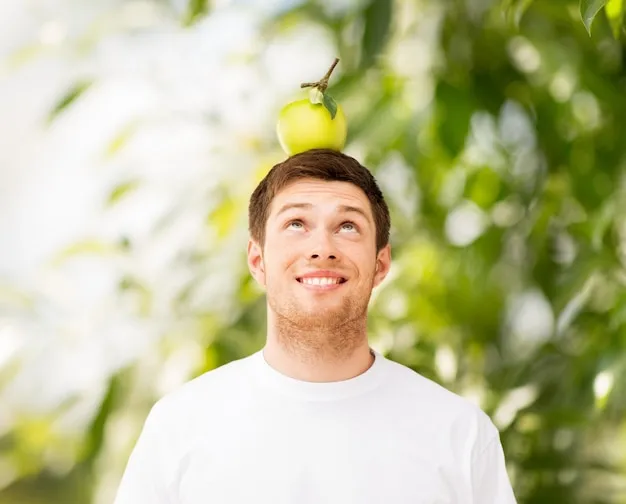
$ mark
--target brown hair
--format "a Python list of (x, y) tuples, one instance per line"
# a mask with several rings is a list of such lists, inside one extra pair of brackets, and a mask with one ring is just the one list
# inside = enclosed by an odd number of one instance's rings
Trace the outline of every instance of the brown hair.
[(340, 152), (327, 149), (313, 149), (292, 156), (273, 167), (255, 189), (250, 199), (248, 211), (250, 236), (262, 245), (264, 244), (266, 223), (269, 216), (270, 206), (273, 199), (280, 191), (295, 180), (309, 178), (327, 181), (339, 181), (352, 183), (361, 189), (369, 199), (375, 224), (377, 252), (381, 250), (389, 242), (390, 218), (389, 211), (382, 192), (370, 171), (353, 158)]

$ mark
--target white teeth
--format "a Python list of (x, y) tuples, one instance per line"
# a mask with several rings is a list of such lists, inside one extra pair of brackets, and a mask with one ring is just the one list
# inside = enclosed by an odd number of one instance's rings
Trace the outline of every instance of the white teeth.
[(340, 280), (339, 278), (316, 277), (308, 277), (306, 278), (302, 278), (302, 283), (312, 285), (323, 285), (338, 284)]

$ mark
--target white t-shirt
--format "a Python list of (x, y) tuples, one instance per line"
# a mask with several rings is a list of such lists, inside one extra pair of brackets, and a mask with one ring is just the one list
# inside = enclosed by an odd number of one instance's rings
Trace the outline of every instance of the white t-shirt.
[(498, 430), (478, 407), (411, 370), (375, 352), (375, 362), (366, 372), (349, 380), (326, 383), (301, 382), (286, 376), (268, 366), (261, 351), (203, 374), (157, 402), (150, 413), (131, 456), (114, 504), (451, 504), (515, 504), (515, 500), (506, 471)]

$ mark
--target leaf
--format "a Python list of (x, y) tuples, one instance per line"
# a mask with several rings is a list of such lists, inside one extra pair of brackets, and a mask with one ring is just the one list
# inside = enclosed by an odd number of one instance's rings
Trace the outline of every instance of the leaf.
[(390, 0), (371, 0), (364, 12), (364, 19), (365, 23), (362, 41), (362, 50), (361, 69), (368, 68), (374, 63), (376, 58), (386, 44), (390, 30), (393, 2)]
[(54, 267), (60, 266), (64, 261), (72, 258), (78, 256), (90, 255), (95, 256), (108, 256), (116, 254), (120, 251), (119, 246), (112, 244), (103, 242), (96, 239), (85, 239), (85, 240), (74, 243), (63, 249), (52, 257), (49, 264)]
[(35, 300), (32, 294), (26, 292), (18, 289), (16, 286), (7, 284), (0, 282), (0, 306), (3, 306), (3, 309), (15, 308), (18, 309), (27, 309), (33, 307)]
[(337, 105), (335, 101), (332, 97), (327, 94), (323, 94), (323, 104), (329, 112), (331, 116), (331, 119), (334, 119), (336, 115), (337, 109)]
[(471, 117), (474, 111), (474, 105), (471, 100), (471, 98), (465, 90), (442, 81), (438, 85), (435, 96), (437, 105), (438, 125), (437, 133), (442, 143), (449, 155), (453, 158), (457, 156), (464, 146), (469, 129)]
[(499, 195), (501, 188), (500, 176), (491, 168), (485, 167), (476, 172), (467, 183), (467, 191), (469, 199), (483, 209), (488, 209), (495, 203)]
[(223, 199), (219, 204), (208, 216), (207, 222), (216, 232), (218, 239), (224, 239), (234, 230), (240, 207), (238, 203), (231, 197), (225, 195)]
[(11, 54), (9, 54), (5, 60), (7, 66), (13, 70), (15, 70), (22, 65), (30, 62), (41, 55), (45, 51), (41, 44), (33, 44), (31, 45), (23, 46)]
[(580, 0), (580, 11), (583, 23), (590, 37), (591, 35), (591, 26), (595, 18), (598, 13), (607, 2), (607, 0)]
[(113, 375), (109, 380), (108, 386), (99, 408), (88, 429), (82, 455), (83, 460), (90, 466), (94, 464), (96, 460), (96, 455), (102, 450), (104, 443), (107, 423), (115, 407), (119, 400), (123, 387), (122, 378), (118, 375)]
[(610, 229), (617, 215), (617, 208), (616, 201), (612, 198), (608, 198), (597, 211), (597, 215), (593, 218), (592, 233), (590, 242), (594, 251), (597, 252), (601, 252), (603, 248), (605, 236)]
[(533, 0), (505, 0), (503, 7), (505, 17), (509, 23), (517, 29), (519, 26), (521, 19), (526, 11), (530, 6)]
[(622, 27), (623, 20), (624, 14), (625, 0), (608, 0), (605, 7), (605, 11), (612, 29), (614, 37), (618, 40)]
[(130, 180), (132, 181), (125, 182), (118, 185), (114, 188), (109, 196), (107, 203), (110, 206), (116, 203), (126, 195), (130, 192), (137, 188), (141, 183), (137, 180)]
[(145, 316), (149, 314), (152, 308), (153, 300), (153, 295), (149, 288), (144, 285), (141, 281), (129, 275), (125, 275), (118, 283), (118, 288), (121, 293), (129, 294), (132, 299), (134, 307), (134, 311), (140, 315)]
[(186, 15), (184, 21), (185, 26), (190, 26), (208, 13), (210, 5), (209, 0), (189, 0), (189, 3)]
[(113, 138), (106, 148), (104, 154), (105, 157), (109, 158), (113, 156), (124, 147), (127, 143), (133, 136), (137, 129), (137, 122), (131, 122), (120, 130), (118, 134)]
[(82, 81), (75, 84), (56, 104), (53, 108), (48, 117), (48, 123), (52, 122), (59, 114), (75, 101), (91, 86), (92, 82), (90, 81)]

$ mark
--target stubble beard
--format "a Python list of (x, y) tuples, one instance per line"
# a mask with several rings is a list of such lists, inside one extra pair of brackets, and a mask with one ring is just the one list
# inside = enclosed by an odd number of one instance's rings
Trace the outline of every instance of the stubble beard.
[(345, 295), (338, 305), (319, 310), (312, 307), (308, 308), (302, 306), (302, 302), (293, 297), (272, 295), (272, 289), (268, 289), (267, 294), (268, 304), (274, 315), (274, 328), (279, 344), (290, 353), (302, 359), (313, 360), (320, 358), (339, 360), (349, 357), (356, 348), (363, 343), (363, 339), (366, 334), (367, 318), (367, 309), (371, 293), (351, 296)]

